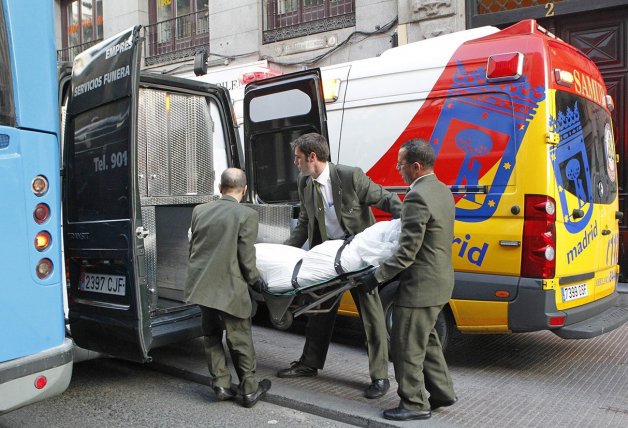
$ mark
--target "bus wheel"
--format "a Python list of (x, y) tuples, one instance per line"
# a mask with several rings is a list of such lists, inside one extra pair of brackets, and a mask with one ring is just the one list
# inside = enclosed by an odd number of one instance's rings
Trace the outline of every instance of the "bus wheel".
[(293, 316), (291, 312), (287, 310), (280, 321), (275, 321), (271, 316), (270, 319), (271, 325), (275, 328), (282, 331), (288, 330), (292, 325), (294, 320)]
[[(389, 359), (392, 354), (391, 349), (390, 335), (392, 330), (392, 316), (394, 299), (398, 286), (398, 282), (393, 282), (381, 290), (380, 291), (380, 296), (384, 310), (389, 354)], [(448, 305), (446, 305), (440, 313), (436, 322), (435, 327), (440, 339), (443, 350), (445, 352), (450, 341), (454, 328), (454, 318)]]

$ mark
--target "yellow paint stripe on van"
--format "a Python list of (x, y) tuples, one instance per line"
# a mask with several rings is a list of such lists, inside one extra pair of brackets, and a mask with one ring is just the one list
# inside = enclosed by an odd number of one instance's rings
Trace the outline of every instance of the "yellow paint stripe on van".
[(490, 333), (504, 333), (509, 332), (508, 327), (508, 302), (487, 301), (465, 300), (451, 299), (450, 304), (458, 329), (463, 332)]

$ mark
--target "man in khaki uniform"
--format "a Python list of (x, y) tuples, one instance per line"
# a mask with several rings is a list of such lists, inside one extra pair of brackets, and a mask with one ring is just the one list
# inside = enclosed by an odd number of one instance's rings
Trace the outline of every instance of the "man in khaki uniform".
[[(404, 143), (399, 150), (397, 167), (405, 182), (411, 186), (402, 204), (400, 245), (396, 253), (386, 260), (371, 274), (362, 279), (361, 287), (368, 291), (398, 275), (399, 284), (394, 303), (391, 339), (395, 377), (398, 383), (399, 407), (384, 411), (385, 419), (400, 420), (429, 419), (433, 409), (453, 405), (457, 399), (435, 327), (438, 314), (451, 297), (454, 285), (454, 273), (451, 259), (455, 208), (452, 193), (433, 173), (435, 154), (430, 144), (423, 140), (415, 139)], [(431, 393), (428, 400), (425, 390)]]
[(226, 332), (227, 345), (239, 379), (239, 387), (244, 407), (251, 407), (270, 389), (271, 383), (267, 378), (258, 383), (255, 378), (256, 362), (251, 330), (251, 317), (252, 305), (248, 287), (251, 286), (260, 293), (266, 285), (256, 269), (255, 243), (258, 231), (258, 216), (256, 211), (239, 203), (247, 191), (245, 172), (235, 168), (229, 168), (222, 173), (220, 187), (222, 196), (219, 200), (196, 206), (192, 213), (189, 262), (185, 293), (186, 301), (200, 305), (207, 360), (213, 388), (219, 401), (235, 398), (236, 394), (231, 388), (231, 375), (226, 362), (226, 357), (222, 341), (224, 328)]
[[(329, 156), (329, 145), (321, 134), (308, 133), (291, 142), (295, 157), (294, 163), (299, 168), (298, 192), (301, 205), (297, 225), (285, 244), (300, 247), (309, 239), (310, 248), (328, 239), (342, 239), (360, 232), (376, 222), (370, 207), (374, 206), (398, 218), (402, 204), (397, 195), (387, 191), (381, 186), (374, 183), (361, 169), (328, 162)], [(359, 311), (366, 334), (371, 382), (365, 393), (366, 398), (379, 398), (389, 390), (387, 335), (382, 304), (378, 292), (364, 293), (355, 287), (351, 292)], [(337, 304), (331, 312), (310, 317), (306, 329), (306, 340), (301, 358), (292, 363), (291, 367), (278, 372), (278, 377), (316, 376), (319, 369), (323, 368), (328, 350), (339, 305)]]

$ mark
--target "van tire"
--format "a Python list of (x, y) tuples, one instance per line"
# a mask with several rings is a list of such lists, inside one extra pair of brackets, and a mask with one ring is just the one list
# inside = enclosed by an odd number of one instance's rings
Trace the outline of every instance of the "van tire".
[[(380, 290), (380, 296), (385, 316), (385, 320), (387, 332), (387, 338), (389, 357), (390, 360), (392, 354), (390, 337), (392, 326), (392, 314), (394, 299), (399, 284), (398, 281), (394, 281)], [(449, 305), (445, 305), (438, 317), (435, 327), (440, 339), (443, 350), (445, 352), (451, 340), (452, 335), (455, 330), (455, 322)]]

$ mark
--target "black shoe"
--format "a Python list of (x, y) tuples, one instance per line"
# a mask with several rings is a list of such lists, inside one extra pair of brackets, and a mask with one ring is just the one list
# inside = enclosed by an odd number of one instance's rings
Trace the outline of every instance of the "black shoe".
[(373, 381), (365, 391), (365, 397), (369, 399), (376, 399), (384, 396), (389, 389), (390, 388), (390, 384), (388, 379), (378, 379)]
[(259, 382), (257, 390), (253, 393), (243, 395), (243, 406), (247, 408), (251, 408), (258, 402), (260, 398), (264, 396), (271, 387), (271, 381), (268, 379), (264, 379)]
[(398, 407), (397, 408), (389, 409), (384, 411), (383, 416), (385, 419), (402, 421), (415, 420), (427, 419), (431, 418), (431, 411), (428, 410), (424, 411), (415, 411)]
[(457, 402), (458, 399), (459, 398), (455, 397), (451, 400), (447, 400), (443, 401), (439, 400), (432, 400), (430, 397), (429, 401), (431, 408), (432, 411), (442, 407), (447, 407), (452, 405)]
[(215, 393), (217, 401), (224, 401), (233, 399), (236, 395), (236, 393), (230, 388), (226, 388), (218, 386), (214, 386), (213, 389)]
[(280, 370), (277, 374), (278, 377), (283, 378), (309, 377), (317, 376), (318, 369), (307, 366), (300, 361), (293, 361), (289, 369)]

